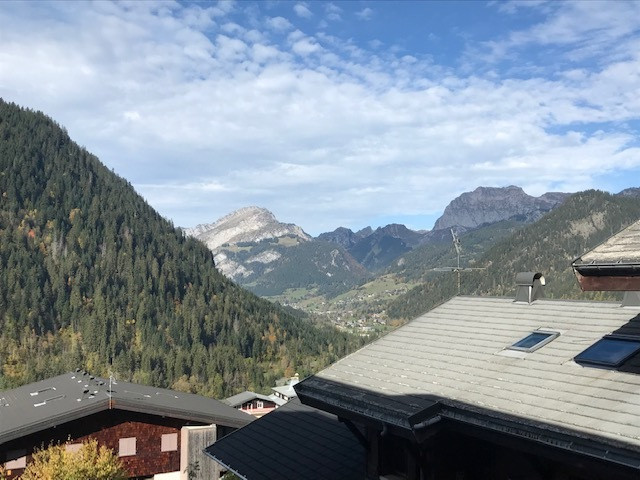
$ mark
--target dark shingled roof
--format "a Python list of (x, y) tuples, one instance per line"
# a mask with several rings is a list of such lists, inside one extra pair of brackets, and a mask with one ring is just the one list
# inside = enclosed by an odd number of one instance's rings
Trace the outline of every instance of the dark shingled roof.
[(301, 404), (297, 398), (237, 431), (219, 440), (205, 450), (209, 456), (245, 480), (269, 480), (277, 478), (284, 480), (326, 480), (350, 480), (356, 478), (364, 478), (365, 452), (362, 446), (344, 423), (340, 422), (335, 416)]
[(217, 400), (197, 395), (121, 381), (113, 381), (110, 387), (109, 379), (94, 377), (84, 372), (71, 372), (13, 389), (0, 392), (0, 444), (51, 427), (74, 420), (111, 408), (165, 416), (203, 423), (212, 423), (239, 428), (251, 422), (254, 418)]

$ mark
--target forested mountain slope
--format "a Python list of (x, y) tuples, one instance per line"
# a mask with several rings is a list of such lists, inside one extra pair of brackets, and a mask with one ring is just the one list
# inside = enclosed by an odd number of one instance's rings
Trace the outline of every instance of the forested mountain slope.
[(12, 387), (77, 367), (105, 375), (110, 370), (123, 379), (222, 396), (247, 388), (258, 390), (272, 384), (274, 378), (296, 372), (305, 375), (348, 353), (356, 341), (332, 328), (313, 325), (236, 286), (217, 271), (210, 251), (201, 243), (185, 236), (160, 216), (125, 181), (106, 169), (98, 159), (70, 140), (65, 131), (45, 115), (26, 110), (0, 100), (0, 364), (0, 388)]
[[(616, 195), (591, 190), (574, 194), (561, 205), (533, 224), (527, 226), (498, 242), (479, 257), (474, 266), (487, 268), (486, 270), (461, 273), (461, 294), (512, 295), (515, 289), (515, 273), (522, 271), (534, 271), (544, 273), (546, 280), (545, 292), (548, 297), (584, 299), (588, 298), (605, 299), (617, 298), (616, 294), (607, 292), (581, 292), (572, 273), (571, 262), (580, 255), (640, 218), (640, 197)], [(442, 273), (391, 302), (387, 310), (390, 317), (410, 319), (426, 311), (457, 293), (456, 279), (454, 273)]]

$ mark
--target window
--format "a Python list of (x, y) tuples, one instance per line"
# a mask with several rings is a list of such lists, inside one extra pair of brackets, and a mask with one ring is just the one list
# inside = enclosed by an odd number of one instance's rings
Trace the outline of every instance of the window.
[(5, 469), (9, 470), (16, 469), (21, 469), (26, 468), (26, 450), (14, 450), (12, 451), (8, 451), (6, 455), (7, 460), (5, 464)]
[(119, 439), (119, 457), (126, 456), (131, 456), (136, 455), (136, 437), (129, 437), (127, 438), (123, 438)]
[(537, 330), (510, 346), (509, 349), (527, 352), (531, 352), (540, 348), (555, 339), (560, 334), (557, 332)]
[(582, 364), (612, 367), (617, 367), (621, 365), (628, 359), (640, 350), (640, 338), (636, 337), (629, 337), (617, 335), (607, 335), (579, 354), (574, 359), (577, 363)]
[(264, 408), (264, 404), (263, 401), (259, 401), (261, 400), (257, 401), (257, 408)]
[(179, 450), (178, 449), (178, 437), (177, 433), (172, 433), (170, 434), (163, 434), (161, 437), (161, 452), (175, 451)]

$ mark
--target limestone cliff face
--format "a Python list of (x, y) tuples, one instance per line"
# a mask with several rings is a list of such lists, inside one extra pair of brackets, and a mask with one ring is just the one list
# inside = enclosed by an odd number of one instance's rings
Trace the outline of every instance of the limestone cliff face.
[(487, 187), (478, 187), (474, 191), (464, 193), (449, 203), (443, 214), (435, 223), (434, 230), (444, 229), (455, 226), (474, 228), (483, 224), (487, 224), (515, 218), (528, 222), (534, 221), (563, 202), (571, 194), (556, 192), (550, 192), (538, 197), (534, 197), (527, 194), (519, 187), (513, 186), (503, 188)]
[(240, 242), (258, 242), (265, 239), (276, 238), (291, 235), (305, 241), (311, 240), (311, 237), (295, 224), (280, 223), (268, 209), (252, 206), (237, 210), (210, 224), (202, 224), (190, 229), (185, 230), (186, 234), (194, 237), (202, 241), (213, 251), (225, 244), (234, 244)]
[(280, 295), (289, 289), (307, 288), (322, 293), (336, 293), (359, 283), (367, 274), (365, 268), (357, 263), (343, 248), (324, 242), (315, 240), (296, 225), (279, 222), (270, 211), (259, 207), (246, 207), (225, 216), (211, 224), (204, 224), (185, 231), (187, 235), (191, 235), (205, 243), (213, 252), (216, 266), (223, 274), (258, 294), (267, 296)]

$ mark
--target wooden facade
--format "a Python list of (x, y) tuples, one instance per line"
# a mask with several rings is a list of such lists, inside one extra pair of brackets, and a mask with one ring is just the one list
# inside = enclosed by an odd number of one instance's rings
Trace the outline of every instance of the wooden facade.
[[(181, 428), (187, 425), (202, 425), (202, 424), (164, 417), (114, 409), (99, 412), (90, 416), (50, 428), (4, 444), (1, 449), (6, 452), (25, 452), (28, 464), (32, 452), (36, 449), (54, 443), (73, 445), (91, 439), (96, 439), (100, 445), (105, 445), (120, 457), (131, 478), (148, 477), (158, 473), (166, 473), (180, 470)], [(12, 469), (9, 478), (14, 478), (22, 473), (23, 469)], [(127, 451), (131, 444), (135, 445), (135, 453), (130, 455), (131, 450)]]

